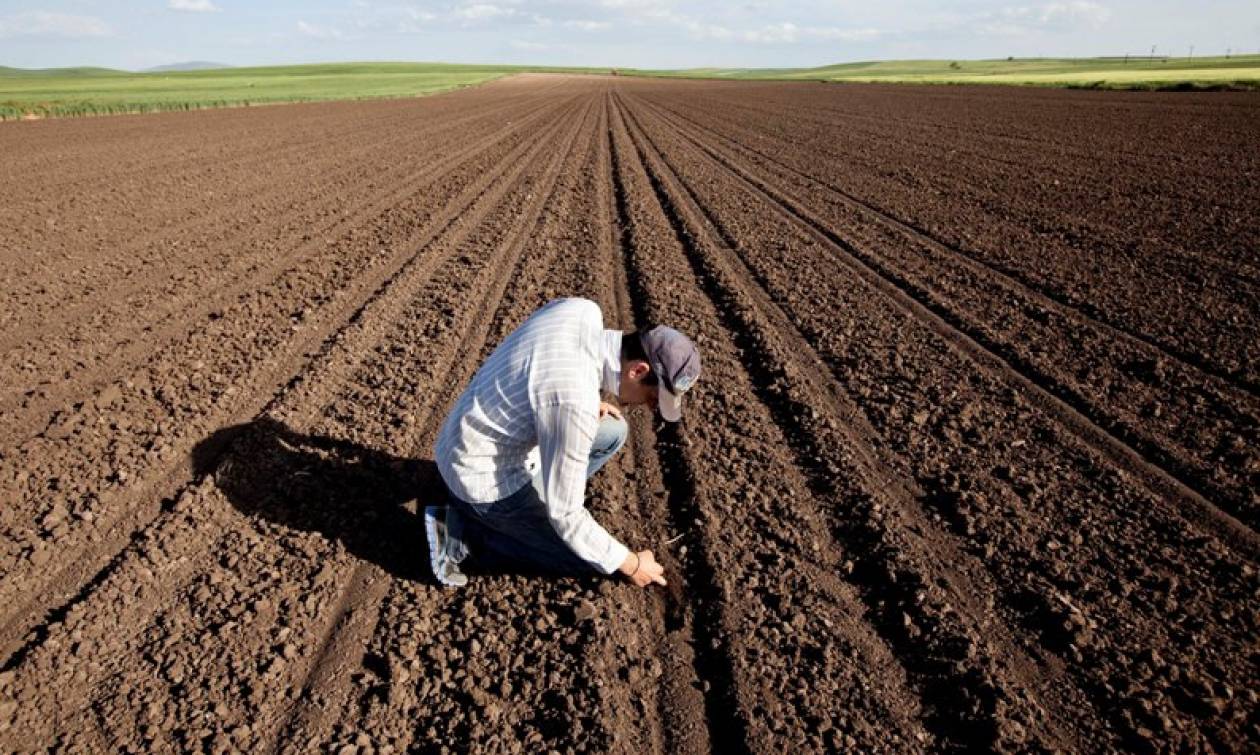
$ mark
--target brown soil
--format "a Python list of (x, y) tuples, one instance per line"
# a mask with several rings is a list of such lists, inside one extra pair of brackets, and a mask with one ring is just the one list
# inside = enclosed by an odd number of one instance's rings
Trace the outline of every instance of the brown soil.
[[(1244, 751), (1260, 740), (1257, 547), (1260, 518), (1260, 155), (1260, 96), (692, 82), (531, 75), (419, 100), (17, 123), (0, 131), (0, 351), (0, 750), (14, 750), (799, 752), (804, 751)], [(598, 300), (611, 324), (672, 323), (696, 337), (707, 367), (681, 428), (632, 412), (633, 440), (589, 491), (596, 515), (628, 543), (660, 553), (671, 587), (644, 591), (614, 580), (483, 575), (459, 592), (432, 584), (416, 510), (438, 494), (431, 447), (444, 413), (484, 356), (535, 307), (565, 294)]]

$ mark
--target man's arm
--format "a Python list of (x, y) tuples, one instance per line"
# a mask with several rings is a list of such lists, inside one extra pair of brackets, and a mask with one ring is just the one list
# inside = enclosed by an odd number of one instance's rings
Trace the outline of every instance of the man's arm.
[(629, 550), (597, 523), (583, 504), (589, 455), (598, 425), (598, 417), (590, 407), (568, 402), (548, 402), (536, 408), (536, 429), (539, 442), (544, 499), (552, 526), (566, 544), (579, 556), (608, 575), (635, 561)]

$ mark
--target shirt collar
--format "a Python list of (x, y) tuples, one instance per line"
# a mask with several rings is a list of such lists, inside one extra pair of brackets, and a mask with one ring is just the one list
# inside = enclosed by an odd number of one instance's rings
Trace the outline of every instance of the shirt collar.
[(601, 389), (614, 396), (619, 396), (621, 370), (621, 351), (622, 331), (604, 329), (602, 340)]

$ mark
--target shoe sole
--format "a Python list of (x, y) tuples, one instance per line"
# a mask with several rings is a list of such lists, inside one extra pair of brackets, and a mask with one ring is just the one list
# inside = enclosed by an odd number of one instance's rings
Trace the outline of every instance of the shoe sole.
[(466, 577), (461, 580), (454, 580), (447, 575), (448, 561), (442, 551), (442, 534), (438, 527), (445, 527), (445, 511), (442, 507), (434, 506), (426, 506), (424, 515), (426, 536), (428, 542), (430, 563), (433, 574), (439, 583), (448, 588), (463, 587), (466, 583)]

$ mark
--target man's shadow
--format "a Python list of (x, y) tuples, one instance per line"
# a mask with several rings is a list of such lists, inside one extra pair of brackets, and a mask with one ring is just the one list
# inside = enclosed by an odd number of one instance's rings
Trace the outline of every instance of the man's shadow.
[(239, 511), (299, 530), (317, 532), (330, 539), (340, 541), (354, 555), (377, 564), (397, 578), (431, 580), (423, 521), (423, 505), (445, 501), (446, 492), (433, 460), (399, 458), (352, 442), (316, 435), (303, 435), (270, 418), (220, 429), (197, 444), (190, 458), (196, 475), (213, 474), (217, 485)]

